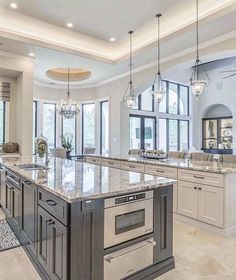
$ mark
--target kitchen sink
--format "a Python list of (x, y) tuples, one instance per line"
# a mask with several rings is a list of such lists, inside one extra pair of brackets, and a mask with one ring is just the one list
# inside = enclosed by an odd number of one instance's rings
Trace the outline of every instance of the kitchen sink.
[(17, 167), (24, 170), (46, 170), (49, 168), (43, 165), (37, 164), (22, 164)]

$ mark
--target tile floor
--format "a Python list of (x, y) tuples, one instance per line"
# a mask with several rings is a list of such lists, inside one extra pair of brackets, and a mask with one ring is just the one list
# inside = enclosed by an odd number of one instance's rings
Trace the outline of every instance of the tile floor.
[[(176, 269), (173, 270), (158, 278), (157, 280), (236, 280), (236, 237), (226, 239), (226, 238), (209, 233), (192, 226), (179, 222), (175, 222), (174, 229), (174, 252), (176, 263)], [(15, 279), (26, 280), (41, 280), (33, 266), (27, 257), (22, 248), (15, 248), (17, 249), (8, 250), (0, 253), (0, 280), (11, 280)], [(0, 219), (5, 218), (0, 210)]]

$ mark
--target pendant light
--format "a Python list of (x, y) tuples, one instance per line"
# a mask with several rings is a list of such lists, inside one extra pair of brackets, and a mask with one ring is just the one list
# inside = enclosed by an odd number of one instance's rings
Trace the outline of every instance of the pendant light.
[(156, 15), (157, 21), (157, 31), (158, 35), (157, 42), (157, 74), (156, 74), (153, 82), (151, 91), (157, 103), (160, 104), (160, 103), (163, 99), (165, 95), (165, 89), (163, 85), (163, 82), (161, 74), (160, 65), (160, 18), (162, 15), (163, 14), (158, 14)]
[(132, 37), (133, 31), (129, 31), (128, 33), (130, 36), (130, 80), (126, 89), (125, 93), (123, 97), (123, 101), (126, 102), (126, 103), (130, 110), (131, 109), (136, 105), (136, 97), (134, 93), (135, 91), (133, 86), (132, 77), (132, 65), (133, 67), (132, 60)]
[(70, 98), (70, 71), (68, 67), (68, 71), (67, 75), (68, 81), (67, 80), (68, 86), (68, 90), (66, 100), (63, 100), (63, 98), (57, 108), (57, 113), (68, 119), (71, 119), (76, 116), (79, 112), (79, 105)]
[(190, 79), (190, 87), (191, 85), (193, 95), (198, 99), (199, 95), (201, 95), (204, 91), (208, 83), (208, 76), (206, 72), (201, 74), (204, 75), (205, 73), (205, 77), (200, 78), (200, 74), (199, 69), (201, 62), (199, 54), (199, 0), (196, 0), (196, 59), (195, 64), (193, 68), (193, 72), (192, 75)]

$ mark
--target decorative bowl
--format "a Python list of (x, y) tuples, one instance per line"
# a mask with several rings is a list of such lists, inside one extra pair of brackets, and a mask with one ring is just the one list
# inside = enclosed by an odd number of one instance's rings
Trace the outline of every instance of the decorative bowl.
[(2, 146), (2, 150), (6, 153), (14, 153), (18, 152), (18, 149), (19, 147), (17, 143), (9, 142), (7, 143), (3, 143)]

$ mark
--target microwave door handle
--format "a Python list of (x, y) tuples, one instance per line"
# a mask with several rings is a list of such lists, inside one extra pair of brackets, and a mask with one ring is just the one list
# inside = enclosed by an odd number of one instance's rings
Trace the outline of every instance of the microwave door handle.
[(127, 248), (128, 249), (124, 252), (118, 255), (114, 256), (112, 256), (112, 254), (105, 256), (105, 260), (110, 263), (111, 263), (119, 259), (123, 256), (136, 250), (141, 248), (146, 247), (152, 246), (152, 247), (156, 246), (156, 241), (150, 240), (149, 240), (145, 242), (146, 244), (141, 245), (143, 246), (136, 246), (134, 244), (135, 248), (133, 249), (131, 249), (131, 250)]

